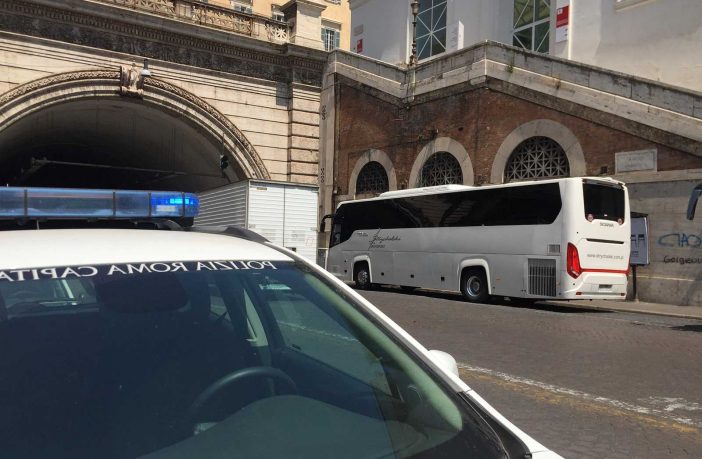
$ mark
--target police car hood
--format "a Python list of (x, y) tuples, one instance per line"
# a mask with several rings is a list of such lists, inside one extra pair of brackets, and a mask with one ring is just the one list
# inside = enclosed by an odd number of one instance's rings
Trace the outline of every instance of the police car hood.
[(225, 260), (293, 261), (284, 254), (263, 244), (229, 236), (201, 233), (170, 231), (115, 229), (59, 229), (57, 230), (29, 230), (0, 232), (0, 245), (2, 252), (0, 259), (0, 270), (29, 268), (47, 266), (71, 266), (87, 264), (97, 265), (103, 264), (139, 262)]

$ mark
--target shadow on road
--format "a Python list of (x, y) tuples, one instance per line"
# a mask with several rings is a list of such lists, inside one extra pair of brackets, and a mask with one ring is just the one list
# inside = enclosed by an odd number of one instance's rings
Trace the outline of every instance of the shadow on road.
[[(588, 313), (605, 314), (610, 314), (611, 311), (599, 309), (583, 307), (569, 307), (532, 301), (524, 299), (516, 298), (492, 297), (489, 304), (526, 309), (545, 311), (557, 313), (578, 314)], [(397, 293), (410, 296), (433, 298), (459, 302), (465, 302), (463, 296), (458, 293), (416, 289), (414, 290), (406, 290), (398, 287), (390, 286), (374, 286), (372, 290), (382, 292)], [(702, 330), (692, 330), (695, 331), (702, 331)]]
[(696, 332), (702, 332), (702, 324), (690, 324), (686, 325), (677, 326), (669, 327), (673, 330), (683, 331)]

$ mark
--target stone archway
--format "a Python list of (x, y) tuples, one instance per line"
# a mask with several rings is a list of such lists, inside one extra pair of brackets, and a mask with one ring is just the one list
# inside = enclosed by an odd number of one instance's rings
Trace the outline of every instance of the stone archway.
[(500, 184), (504, 182), (504, 174), (507, 163), (514, 150), (524, 141), (533, 137), (546, 137), (558, 143), (563, 149), (568, 160), (571, 176), (586, 176), (586, 165), (582, 147), (573, 132), (565, 126), (557, 122), (546, 119), (539, 119), (522, 124), (511, 132), (504, 140), (499, 148), (492, 165), (490, 183), (495, 184)]
[[(229, 181), (247, 178), (269, 179), (270, 175), (257, 152), (242, 132), (225, 116), (205, 101), (191, 93), (165, 81), (147, 76), (143, 82), (143, 92), (137, 97), (120, 96), (120, 70), (87, 70), (58, 74), (30, 82), (0, 95), (0, 162), (8, 151), (21, 151), (12, 141), (12, 137), (32, 129), (32, 124), (50, 115), (55, 115), (54, 124), (68, 124), (59, 118), (81, 110), (88, 111), (92, 107), (101, 108), (103, 115), (114, 121), (121, 121), (121, 113), (138, 113), (134, 122), (154, 123), (153, 129), (185, 130), (193, 138), (188, 152), (196, 151), (200, 154), (199, 167), (211, 170), (214, 178), (219, 172), (219, 155), (223, 154), (228, 157), (231, 167), (224, 171), (222, 178)], [(152, 135), (140, 146), (148, 153), (158, 149), (162, 156), (169, 146), (159, 145)], [(150, 126), (136, 126), (143, 132), (148, 132)], [(112, 137), (117, 138), (116, 132)]]
[(356, 193), (356, 186), (359, 174), (365, 165), (371, 162), (377, 162), (383, 166), (388, 178), (389, 191), (397, 190), (397, 181), (395, 169), (392, 161), (386, 153), (381, 150), (371, 149), (366, 152), (357, 160), (349, 178), (349, 190), (348, 195), (354, 197)]
[(416, 187), (424, 163), (434, 154), (440, 152), (447, 152), (454, 156), (460, 165), (463, 178), (463, 184), (468, 185), (473, 185), (474, 181), (474, 174), (471, 160), (465, 148), (459, 142), (447, 137), (440, 137), (425, 145), (415, 159), (410, 175), (408, 184), (408, 188), (412, 188)]

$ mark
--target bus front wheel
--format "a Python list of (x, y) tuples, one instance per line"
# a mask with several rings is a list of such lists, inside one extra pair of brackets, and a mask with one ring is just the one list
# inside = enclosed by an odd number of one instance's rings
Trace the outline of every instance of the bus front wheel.
[(486, 302), (489, 296), (488, 285), (485, 271), (481, 268), (474, 268), (464, 271), (462, 278), (461, 289), (462, 294), (469, 302), (478, 303), (482, 303)]
[(367, 262), (363, 262), (357, 264), (354, 271), (355, 272), (354, 277), (356, 288), (363, 290), (368, 290), (371, 286), (371, 280), (369, 268)]

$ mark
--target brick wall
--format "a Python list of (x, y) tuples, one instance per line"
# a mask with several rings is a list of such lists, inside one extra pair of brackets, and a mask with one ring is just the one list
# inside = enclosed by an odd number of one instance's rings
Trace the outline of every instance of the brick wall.
[[(398, 188), (407, 188), (414, 162), (424, 147), (434, 138), (449, 138), (461, 144), (468, 154), (472, 163), (475, 184), (489, 183), (494, 162), (503, 142), (516, 129), (535, 120), (551, 120), (568, 129), (580, 145), (585, 164), (583, 173), (597, 176), (605, 166), (609, 175), (615, 174), (615, 152), (657, 149), (657, 171), (631, 172), (613, 176), (628, 183), (632, 210), (649, 214), (651, 264), (638, 270), (638, 298), (642, 301), (662, 302), (684, 305), (702, 305), (702, 291), (699, 280), (699, 256), (700, 248), (696, 224), (685, 219), (686, 201), (693, 186), (702, 179), (702, 158), (671, 147), (678, 139), (671, 140), (667, 132), (641, 125), (632, 126), (632, 121), (602, 111), (586, 113), (575, 104), (563, 104), (563, 109), (543, 95), (535, 99), (527, 93), (520, 93), (523, 98), (490, 88), (489, 83), (477, 88), (451, 88), (444, 97), (436, 97), (406, 106), (398, 99), (351, 82), (338, 84), (338, 132), (335, 161), (335, 204), (342, 200), (355, 198), (349, 194), (349, 179), (358, 159), (371, 149), (381, 150), (387, 154), (394, 166)], [(675, 235), (691, 235), (693, 244), (683, 237), (679, 241)]]
[(396, 169), (398, 188), (406, 188), (412, 166), (419, 152), (434, 136), (451, 138), (458, 142), (468, 151), (473, 167), (476, 184), (488, 183), (495, 155), (505, 138), (517, 127), (532, 120), (545, 119), (556, 121), (571, 130), (582, 147), (588, 175), (599, 175), (603, 166), (607, 168), (609, 175), (615, 172), (615, 152), (656, 148), (658, 152), (658, 171), (702, 168), (702, 158), (661, 145), (613, 128), (619, 121), (619, 117), (602, 115), (602, 125), (579, 117), (577, 113), (569, 114), (484, 87), (405, 107), (396, 102), (377, 97), (369, 91), (342, 84), (338, 87), (339, 95), (339, 124), (336, 173), (337, 194), (348, 195), (349, 175), (359, 157), (372, 148), (384, 151), (391, 159)]

